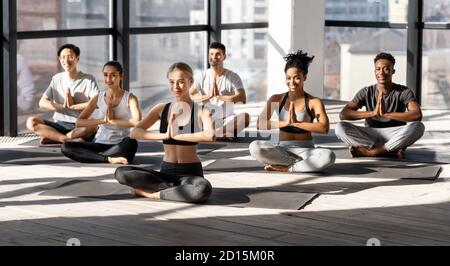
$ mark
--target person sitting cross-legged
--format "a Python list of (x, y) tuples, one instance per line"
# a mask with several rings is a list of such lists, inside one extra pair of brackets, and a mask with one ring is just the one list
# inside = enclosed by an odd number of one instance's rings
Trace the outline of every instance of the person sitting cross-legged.
[[(413, 144), (424, 135), (425, 127), (421, 121), (422, 117), (422, 111), (412, 91), (408, 88), (399, 84), (393, 83), (392, 78), (395, 73), (395, 59), (390, 53), (380, 53), (374, 58), (375, 70), (376, 84), (361, 89), (352, 100), (345, 106), (340, 114), (340, 120), (358, 120), (365, 119), (366, 123), (366, 127), (361, 127), (345, 121), (337, 123), (335, 130), (337, 137), (349, 146), (349, 151), (353, 157), (382, 157), (403, 158), (405, 149)], [(360, 109), (366, 107), (366, 111), (360, 111)]]
[[(130, 138), (130, 134), (131, 128), (137, 125), (141, 119), (141, 111), (140, 111), (137, 97), (121, 88), (121, 83), (123, 79), (123, 70), (121, 64), (117, 62), (112, 61), (105, 64), (103, 69), (104, 79), (107, 90), (90, 100), (88, 106), (81, 114), (77, 121), (77, 125), (83, 127), (99, 127), (94, 142), (82, 142), (68, 141), (63, 144), (61, 151), (67, 157), (79, 162), (86, 163), (97, 163), (128, 164), (132, 162), (137, 151), (138, 145), (137, 141)], [(101, 119), (90, 118), (98, 106)]]
[(212, 113), (216, 128), (216, 137), (220, 140), (231, 140), (236, 138), (240, 132), (241, 132), (250, 125), (250, 117), (248, 113), (235, 113), (234, 108), (236, 104), (240, 103), (245, 104), (247, 100), (245, 90), (240, 76), (236, 73), (224, 67), (224, 63), (227, 57), (226, 52), (226, 47), (222, 43), (214, 42), (209, 46), (209, 61), (211, 68), (196, 75), (190, 93), (191, 97), (195, 102), (205, 106)]
[[(288, 92), (274, 95), (268, 100), (265, 107), (258, 120), (258, 130), (264, 130), (279, 129), (279, 133), (280, 143), (274, 143), (270, 141), (255, 141), (251, 143), (249, 148), (252, 156), (258, 161), (266, 165), (265, 170), (269, 171), (292, 172), (319, 172), (334, 164), (336, 157), (334, 153), (330, 150), (321, 148), (316, 148), (313, 142), (312, 133), (319, 133), (326, 134), (329, 130), (329, 120), (323, 103), (321, 99), (314, 97), (304, 91), (304, 85), (307, 78), (308, 68), (314, 57), (311, 57), (306, 53), (299, 51), (296, 53), (287, 55), (285, 58), (287, 62), (285, 67), (286, 81)], [(271, 120), (272, 116), (276, 111), (279, 115), (279, 121)]]
[[(159, 171), (129, 166), (122, 166), (116, 170), (115, 177), (119, 183), (131, 187), (134, 195), (149, 198), (194, 203), (200, 203), (206, 201), (212, 193), (212, 187), (209, 181), (204, 177), (202, 164), (197, 154), (198, 142), (215, 142), (214, 127), (209, 110), (201, 107), (194, 103), (190, 97), (189, 93), (193, 80), (193, 73), (191, 67), (183, 62), (172, 64), (167, 74), (170, 84), (170, 90), (174, 98), (172, 103), (161, 103), (154, 106), (146, 117), (132, 130), (131, 137), (140, 140), (162, 140), (164, 145), (164, 158)], [(160, 120), (160, 128), (159, 132), (146, 131)]]
[(88, 106), (88, 101), (98, 94), (99, 90), (95, 79), (92, 75), (86, 74), (78, 70), (78, 65), (80, 58), (80, 49), (76, 46), (72, 44), (65, 44), (59, 49), (57, 54), (61, 65), (65, 71), (54, 76), (49, 86), (42, 97), (39, 103), (40, 107), (45, 109), (54, 111), (53, 121), (45, 120), (34, 116), (27, 119), (27, 128), (40, 136), (40, 144), (50, 144), (61, 143), (70, 140), (83, 138), (89, 140), (93, 137), (97, 128), (95, 127), (76, 127), (75, 123), (79, 115)]

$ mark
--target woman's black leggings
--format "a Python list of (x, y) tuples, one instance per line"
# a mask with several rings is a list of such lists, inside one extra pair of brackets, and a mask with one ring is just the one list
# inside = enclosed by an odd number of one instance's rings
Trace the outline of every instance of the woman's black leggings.
[(115, 177), (121, 184), (129, 186), (133, 188), (151, 192), (160, 192), (161, 199), (165, 200), (194, 203), (198, 203), (206, 201), (210, 196), (212, 192), (212, 187), (209, 181), (203, 177), (203, 171), (201, 163), (183, 164), (176, 164), (164, 162), (161, 165), (161, 172), (128, 166), (118, 168), (115, 173)]
[(114, 145), (110, 145), (97, 143), (87, 142), (65, 142), (62, 146), (61, 150), (64, 155), (69, 158), (75, 161), (83, 163), (108, 163), (108, 157), (122, 157), (127, 158), (128, 162), (132, 162), (134, 158), (138, 148), (138, 144), (136, 140), (127, 137), (118, 144)]

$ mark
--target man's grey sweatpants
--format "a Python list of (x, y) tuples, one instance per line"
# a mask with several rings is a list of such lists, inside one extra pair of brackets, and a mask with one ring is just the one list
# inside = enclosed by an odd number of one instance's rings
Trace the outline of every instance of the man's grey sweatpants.
[(252, 156), (258, 161), (267, 165), (272, 165), (289, 166), (289, 172), (319, 172), (332, 165), (333, 165), (336, 159), (336, 155), (331, 150), (319, 148), (315, 148), (313, 143), (310, 141), (281, 141), (280, 144), (276, 144), (269, 141), (255, 141), (250, 144), (249, 150)]
[(354, 147), (364, 147), (370, 149), (375, 146), (384, 146), (388, 152), (395, 151), (405, 148), (412, 145), (424, 135), (425, 127), (422, 122), (417, 121), (415, 122), (411, 122), (404, 126), (383, 128), (360, 127), (348, 122), (338, 122), (335, 129), (335, 133), (337, 137), (349, 146)]

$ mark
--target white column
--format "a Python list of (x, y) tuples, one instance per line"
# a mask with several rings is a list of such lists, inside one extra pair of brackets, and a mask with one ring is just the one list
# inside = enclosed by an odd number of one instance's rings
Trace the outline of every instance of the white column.
[[(351, 46), (351, 44), (341, 43), (340, 48), (341, 46), (341, 67), (340, 65), (341, 73), (340, 85), (341, 91), (340, 96), (340, 100), (345, 101), (349, 101), (353, 99), (354, 94), (353, 90), (355, 90), (351, 81), (352, 77), (352, 56), (349, 50)], [(358, 90), (362, 88), (363, 87), (359, 88), (358, 89)]]
[(285, 62), (282, 58), (289, 53), (301, 50), (315, 56), (315, 58), (309, 69), (308, 79), (305, 85), (305, 90), (314, 96), (323, 98), (324, 76), (324, 41), (325, 7), (325, 0), (269, 0), (269, 36), (268, 59), (268, 97), (274, 94), (287, 91), (284, 72)]

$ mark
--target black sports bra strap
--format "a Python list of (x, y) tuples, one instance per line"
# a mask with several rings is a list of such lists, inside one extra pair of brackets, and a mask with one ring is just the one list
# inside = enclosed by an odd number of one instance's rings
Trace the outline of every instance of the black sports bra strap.
[[(161, 113), (160, 133), (166, 133), (168, 129), (168, 125), (169, 113), (171, 105), (171, 103), (168, 103), (165, 107), (162, 114)], [(168, 145), (172, 145), (191, 146), (196, 145), (198, 144), (194, 142), (184, 141), (179, 141), (172, 139), (168, 139), (170, 140), (165, 140), (164, 139), (163, 144)], [(201, 132), (199, 131), (201, 130), (196, 127), (195, 107), (195, 103), (192, 107), (192, 111), (190, 121), (191, 126), (190, 124), (191, 133)], [(183, 130), (184, 127), (180, 127), (180, 130)], [(187, 128), (190, 125), (186, 125)]]
[(172, 103), (167, 103), (163, 110), (163, 111), (161, 115), (161, 123), (164, 123), (162, 124), (167, 126), (165, 126), (167, 129), (168, 124), (169, 112), (171, 104)]
[[(170, 103), (168, 103), (165, 107), (161, 115), (161, 123), (163, 123), (164, 127), (167, 128), (169, 120), (169, 114), (170, 108), (172, 104)], [(195, 132), (196, 129), (195, 124), (195, 106), (193, 105), (191, 109), (192, 109), (191, 112), (191, 132)]]
[(310, 117), (311, 118), (311, 122), (313, 122), (315, 118), (315, 117), (312, 112), (310, 108), (310, 106), (309, 102), (310, 98), (309, 93), (308, 95), (305, 91), (305, 107), (306, 111)]
[(286, 102), (288, 98), (289, 92), (287, 93), (286, 94), (280, 104), (279, 111), (280, 114), (282, 110), (283, 109)]
[(191, 131), (192, 133), (196, 132), (195, 121), (196, 123), (195, 110), (195, 104), (192, 105), (191, 118)]

